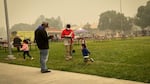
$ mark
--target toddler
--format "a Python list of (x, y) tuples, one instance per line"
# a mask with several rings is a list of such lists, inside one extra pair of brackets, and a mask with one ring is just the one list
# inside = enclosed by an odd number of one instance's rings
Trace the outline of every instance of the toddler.
[(85, 44), (82, 44), (82, 53), (84, 60), (85, 63), (92, 62), (94, 62), (93, 58), (91, 58), (89, 57), (90, 53), (88, 49), (87, 49)]
[(28, 41), (27, 40), (23, 40), (22, 48), (20, 50), (24, 51), (23, 52), (24, 60), (26, 58), (25, 55), (27, 55), (29, 57), (31, 58), (29, 59), (33, 60), (34, 59), (31, 55), (30, 57), (29, 51)]

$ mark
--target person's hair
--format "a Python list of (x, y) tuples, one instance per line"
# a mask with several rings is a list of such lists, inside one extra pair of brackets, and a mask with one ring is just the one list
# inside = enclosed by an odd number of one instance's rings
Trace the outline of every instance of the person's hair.
[(83, 46), (81, 47), (86, 48), (86, 45), (84, 44), (81, 45)]
[(40, 25), (47, 27), (48, 27), (48, 22), (42, 22), (42, 24)]
[(67, 23), (66, 28), (70, 28), (71, 26), (72, 25), (68, 24)]
[(28, 40), (23, 40), (24, 43), (28, 44)]

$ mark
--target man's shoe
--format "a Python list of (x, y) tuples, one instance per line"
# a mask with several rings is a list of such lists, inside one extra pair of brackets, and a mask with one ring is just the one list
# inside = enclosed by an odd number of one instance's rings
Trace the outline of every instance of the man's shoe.
[(46, 71), (41, 71), (41, 73), (47, 73), (52, 72), (48, 70)]

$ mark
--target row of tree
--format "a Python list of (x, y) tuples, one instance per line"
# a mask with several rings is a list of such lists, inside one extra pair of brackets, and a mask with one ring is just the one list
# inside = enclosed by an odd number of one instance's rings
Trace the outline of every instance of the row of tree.
[(100, 17), (98, 27), (100, 30), (104, 30), (111, 29), (109, 30), (115, 31), (119, 30), (120, 31), (124, 30), (125, 31), (130, 30), (130, 29), (132, 25), (132, 19), (128, 17), (125, 17), (123, 14), (119, 13), (115, 12), (117, 11), (108, 11), (103, 13), (100, 15)]
[(35, 22), (35, 23), (30, 25), (30, 24), (21, 23), (13, 25), (11, 29), (12, 33), (14, 31), (20, 30), (18, 31), (32, 31), (36, 29), (42, 22), (43, 21), (44, 21), (48, 22), (50, 27), (59, 28), (59, 29), (63, 27), (63, 24), (59, 15), (57, 18), (51, 17), (53, 18), (45, 18), (42, 14)]
[[(115, 12), (117, 11), (111, 10), (112, 11), (107, 11), (101, 14), (100, 17), (99, 21), (98, 26), (97, 28), (101, 30), (107, 30), (118, 31), (122, 31), (126, 32), (131, 31), (131, 29), (133, 25), (133, 24), (141, 27), (143, 30), (144, 32), (144, 28), (148, 27), (149, 25), (150, 27), (150, 2), (149, 0), (145, 6), (141, 6), (138, 8), (136, 16), (134, 17), (133, 18), (124, 16), (124, 14), (120, 13)], [(60, 16), (56, 17), (58, 18), (51, 17), (53, 18), (45, 18), (42, 14), (35, 22), (35, 23), (31, 25), (22, 23), (16, 24), (13, 26), (12, 25), (11, 31), (24, 30), (35, 30), (39, 25), (40, 23), (41, 25), (42, 21), (47, 21), (51, 27), (57, 28), (61, 28), (63, 27), (63, 23), (61, 20)], [(92, 28), (90, 27), (92, 26), (88, 23), (84, 25), (83, 28), (88, 29)]]
[(141, 6), (138, 8), (136, 16), (132, 18), (130, 17), (125, 17), (124, 14), (120, 13), (116, 13), (118, 12), (111, 10), (113, 11), (107, 11), (101, 14), (100, 17), (98, 25), (98, 29), (102, 30), (106, 30), (108, 29), (114, 31), (125, 31), (123, 32), (131, 31), (131, 29), (133, 25), (134, 24), (141, 27), (144, 32), (144, 28), (149, 27), (150, 25), (150, 2), (149, 0), (145, 6)]

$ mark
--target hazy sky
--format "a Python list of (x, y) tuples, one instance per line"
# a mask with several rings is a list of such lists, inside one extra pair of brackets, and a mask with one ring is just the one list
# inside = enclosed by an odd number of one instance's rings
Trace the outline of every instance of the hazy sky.
[[(120, 0), (7, 0), (8, 4), (9, 21), (10, 27), (15, 24), (18, 23), (24, 23), (33, 24), (37, 18), (41, 15), (43, 15), (48, 18), (60, 16), (62, 20), (65, 24), (68, 23), (82, 25), (80, 24), (84, 24), (88, 22), (91, 23), (98, 22), (99, 16), (102, 13), (109, 10), (116, 10), (118, 13), (120, 10)], [(121, 0), (122, 2), (122, 11), (125, 15), (126, 16), (134, 17), (136, 15), (138, 7), (144, 5), (146, 5), (146, 2), (149, 0)], [(0, 0), (0, 27), (5, 27), (4, 9), (3, 0)]]

